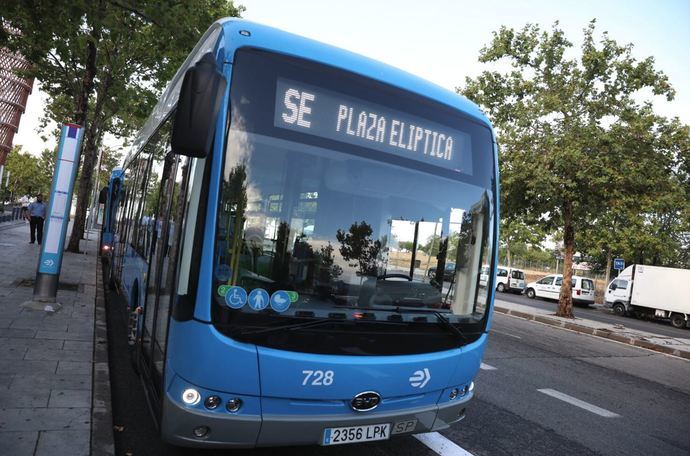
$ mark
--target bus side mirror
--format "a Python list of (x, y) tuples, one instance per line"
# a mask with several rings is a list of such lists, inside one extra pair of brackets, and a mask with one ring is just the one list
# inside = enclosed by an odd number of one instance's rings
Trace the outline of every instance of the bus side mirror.
[(194, 66), (186, 71), (181, 88), (174, 119), (171, 146), (173, 153), (193, 157), (203, 158), (208, 155), (213, 139), (215, 128), (216, 119), (226, 86), (225, 79), (217, 67), (215, 59), (211, 53), (206, 53)]
[(610, 289), (610, 290), (615, 291), (617, 289), (617, 285), (615, 284), (611, 284)]

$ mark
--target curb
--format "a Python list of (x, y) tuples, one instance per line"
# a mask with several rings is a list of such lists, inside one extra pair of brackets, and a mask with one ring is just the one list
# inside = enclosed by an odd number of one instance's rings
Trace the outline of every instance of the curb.
[(690, 351), (682, 350), (665, 345), (653, 343), (642, 338), (638, 338), (621, 335), (606, 329), (597, 329), (562, 320), (543, 315), (537, 315), (505, 308), (494, 306), (494, 311), (514, 317), (537, 322), (573, 331), (607, 339), (629, 345), (647, 349), (662, 353), (679, 357), (685, 359), (690, 360)]
[(25, 225), (24, 221), (14, 221), (10, 222), (1, 222), (0, 225), (0, 231), (8, 230), (13, 228)]
[(96, 257), (96, 287), (93, 358), (92, 410), (91, 415), (91, 445), (90, 452), (91, 456), (111, 455), (115, 453), (113, 430), (110, 379), (108, 359), (107, 331), (105, 302), (101, 258)]

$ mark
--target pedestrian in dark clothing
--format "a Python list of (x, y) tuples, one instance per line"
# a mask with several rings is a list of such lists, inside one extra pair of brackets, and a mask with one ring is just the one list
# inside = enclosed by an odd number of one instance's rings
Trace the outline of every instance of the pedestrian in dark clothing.
[(39, 246), (42, 242), (43, 234), (43, 228), (46, 215), (46, 207), (42, 200), (42, 195), (38, 195), (36, 201), (32, 203), (28, 206), (28, 213), (30, 225), (30, 243), (33, 244), (37, 239)]

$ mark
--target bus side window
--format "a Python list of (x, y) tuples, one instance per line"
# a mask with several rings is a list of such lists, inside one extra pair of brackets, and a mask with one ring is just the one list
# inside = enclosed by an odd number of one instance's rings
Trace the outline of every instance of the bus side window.
[(180, 195), (182, 191), (183, 177), (189, 159), (176, 155), (171, 157), (170, 171), (162, 183), (160, 203), (163, 207), (160, 211), (162, 218), (160, 227), (161, 231), (156, 254), (160, 261), (160, 275), (157, 281), (158, 285), (155, 323), (152, 353), (152, 361), (155, 369), (162, 378), (163, 372), (167, 341), (167, 337), (172, 298), (175, 292), (175, 281), (181, 232), (177, 228), (184, 212), (184, 203)]
[(149, 265), (144, 318), (144, 351), (148, 355), (152, 347), (145, 344), (153, 341), (155, 321), (157, 312), (157, 290), (160, 286), (160, 273), (162, 258), (156, 253), (162, 250), (160, 244), (164, 242), (160, 235), (160, 226), (166, 222), (168, 214), (168, 206), (165, 201), (164, 189), (167, 178), (171, 171), (170, 163), (166, 158), (166, 154), (169, 150), (170, 129), (168, 120), (151, 139), (145, 148), (150, 157), (150, 165), (147, 182), (141, 187), (145, 189), (144, 195), (142, 214), (139, 224), (140, 229), (136, 245), (137, 252), (144, 258)]

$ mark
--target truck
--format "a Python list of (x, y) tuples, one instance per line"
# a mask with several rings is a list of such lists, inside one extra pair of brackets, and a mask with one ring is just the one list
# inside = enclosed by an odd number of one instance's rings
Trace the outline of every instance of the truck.
[(690, 270), (685, 269), (634, 264), (623, 270), (620, 275), (611, 281), (606, 291), (605, 300), (606, 306), (613, 309), (614, 313), (621, 316), (626, 315), (645, 318), (668, 319), (672, 325), (677, 328), (687, 327), (690, 316), (690, 298), (687, 292), (687, 285), (690, 281)]

